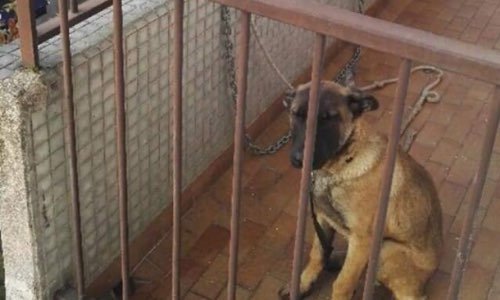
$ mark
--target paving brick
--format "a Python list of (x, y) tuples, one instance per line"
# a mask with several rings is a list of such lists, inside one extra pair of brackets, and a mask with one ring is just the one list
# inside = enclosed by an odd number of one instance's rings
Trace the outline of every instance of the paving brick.
[(252, 251), (248, 254), (244, 261), (239, 265), (238, 284), (244, 288), (250, 290), (254, 290), (258, 285), (263, 277), (277, 260), (279, 256), (261, 247), (257, 247)]
[[(451, 227), (450, 228), (450, 233), (459, 235), (461, 233), (463, 225), (467, 212), (469, 208), (469, 204), (470, 202), (465, 199), (460, 206), (459, 210)], [(486, 214), (486, 208), (478, 207), (475, 214), (473, 223), (472, 227), (474, 233), (477, 229), (481, 227), (482, 222)]]
[(440, 186), (439, 190), (439, 194), (443, 211), (443, 212), (452, 216), (455, 216), (464, 198), (466, 190), (463, 186), (447, 181), (444, 181), (442, 185)]
[(217, 214), (220, 210), (224, 209), (221, 204), (213, 199), (211, 193), (206, 193), (195, 199), (193, 204), (190, 210), (183, 216), (181, 225), (183, 230), (188, 231), (193, 234), (194, 238), (199, 238), (204, 231), (212, 224)]
[(439, 34), (446, 37), (455, 39), (459, 39), (462, 33), (462, 31), (460, 31), (448, 28), (446, 28)]
[[(286, 249), (281, 255), (282, 258), (277, 265), (272, 268), (269, 272), (269, 274), (278, 279), (284, 282), (289, 282), (291, 279), (291, 271), (293, 266), (294, 240), (293, 238), (288, 245)], [(308, 260), (308, 255), (312, 246), (308, 243), (305, 243), (303, 249), (304, 260), (303, 262), (304, 266)], [(340, 250), (340, 246), (334, 242), (333, 245), (336, 251)], [(306, 230), (312, 233), (313, 229), (310, 226), (306, 226)], [(341, 249), (345, 249), (345, 247)]]
[(470, 21), (466, 18), (455, 16), (448, 26), (448, 29), (456, 30), (461, 32), (465, 30), (469, 22)]
[[(236, 294), (235, 298), (239, 300), (246, 300), (250, 299), (251, 295), (251, 292), (238, 285), (236, 287)], [(225, 288), (220, 294), (217, 300), (224, 300), (228, 298), (227, 295), (227, 288)]]
[(189, 251), (188, 258), (191, 259), (201, 265), (207, 267), (211, 264), (217, 255), (219, 254), (229, 241), (229, 232), (226, 228), (216, 225), (210, 225), (205, 231)]
[(467, 5), (463, 5), (457, 13), (456, 16), (458, 17), (462, 17), (467, 19), (471, 19), (474, 16), (477, 11), (478, 10), (476, 6)]
[(469, 263), (464, 274), (462, 283), (460, 287), (460, 291), (459, 298), (462, 299), (467, 300), (486, 299), (489, 290), (491, 285), (491, 281), (493, 277), (494, 273), (491, 271), (482, 268), (472, 263)]
[(446, 127), (440, 124), (428, 122), (424, 126), (422, 130), (418, 133), (416, 140), (420, 144), (432, 147), (436, 146), (443, 135), (445, 131)]
[(208, 268), (194, 285), (191, 290), (197, 294), (204, 296), (210, 299), (215, 299), (219, 293), (223, 290), (226, 284), (227, 279), (227, 275), (228, 257), (224, 255), (218, 255)]
[(481, 13), (477, 13), (470, 21), (469, 26), (480, 29), (480, 30), (484, 28), (487, 25), (490, 18), (490, 16)]
[(482, 144), (484, 137), (474, 132), (470, 132), (465, 139), (463, 143), (463, 147), (460, 153), (463, 156), (468, 159), (477, 161), (480, 157), (481, 156), (481, 152)]
[(421, 144), (417, 142), (414, 142), (411, 147), (409, 151), (409, 153), (413, 158), (419, 162), (423, 163), (424, 162), (429, 158), (432, 153), (434, 149), (431, 147)]
[[(141, 293), (145, 293), (149, 294), (150, 293), (157, 288), (158, 285), (162, 283), (162, 279), (166, 274), (162, 270), (158, 269), (158, 267), (146, 260), (137, 268), (133, 274), (134, 277), (143, 280), (147, 281), (145, 284), (140, 286)], [(139, 299), (137, 295), (133, 295), (138, 299)]]
[(457, 154), (460, 149), (460, 144), (454, 141), (442, 139), (437, 146), (430, 157), (430, 160), (443, 165), (450, 166), (452, 165), (453, 161), (457, 158)]
[[(485, 182), (479, 205), (479, 207), (487, 209), (491, 204), (495, 196), (495, 190), (497, 186), (497, 182), (486, 178)], [(470, 199), (473, 188), (473, 187), (472, 183), (468, 188), (465, 198), (466, 200)]]
[[(256, 244), (260, 241), (264, 234), (266, 230), (266, 226), (250, 221), (252, 220), (245, 219), (240, 222), (239, 246), (239, 258), (240, 260), (244, 258), (248, 252), (254, 248)], [(229, 245), (224, 249), (224, 253), (229, 256)]]
[(450, 123), (453, 116), (460, 108), (460, 106), (454, 104), (444, 103), (439, 103), (439, 105), (433, 106), (432, 107), (432, 112), (429, 117), (429, 121), (443, 125), (447, 125)]
[(267, 299), (272, 298), (273, 294), (276, 298), (277, 293), (279, 290), (284, 284), (285, 283), (271, 276), (267, 275), (266, 275), (255, 292), (251, 299), (259, 300), (262, 299)]
[(428, 161), (424, 163), (424, 165), (425, 169), (430, 173), (434, 183), (436, 187), (439, 187), (446, 177), (449, 171), (449, 167), (443, 165), (438, 163), (430, 162), (432, 161)]
[[(181, 287), (180, 291), (181, 295), (185, 295), (189, 290), (192, 286), (199, 278), (204, 272), (205, 268), (201, 266), (195, 262), (191, 260), (182, 259), (180, 262), (180, 283)], [(157, 286), (158, 287), (151, 292), (152, 299), (168, 299), (172, 293), (171, 286), (172, 280), (171, 273), (165, 277), (163, 277)]]
[(487, 229), (495, 231), (500, 232), (500, 198), (495, 198), (492, 202), (487, 211), (486, 214), (485, 218), (483, 222), (483, 227), (487, 228)]
[(282, 213), (276, 221), (269, 227), (261, 241), (259, 243), (260, 246), (276, 253), (283, 252), (286, 248), (295, 233), (296, 222), (296, 218), (285, 213)]
[(455, 234), (450, 233), (445, 235), (444, 239), (442, 256), (440, 261), (439, 270), (445, 273), (450, 274), (452, 270), (455, 259), (456, 253), (457, 253), (458, 241), (459, 236)]
[(447, 178), (451, 181), (464, 186), (468, 185), (474, 175), (477, 168), (477, 162), (469, 159), (463, 156), (459, 156), (454, 162), (451, 168)]
[(494, 39), (498, 39), (498, 38), (500, 35), (500, 25), (494, 25), (488, 24), (483, 30), (481, 34), (481, 37), (485, 38)]
[(447, 234), (454, 220), (454, 217), (455, 216), (444, 213), (443, 214), (443, 221), (442, 219), (443, 225), (443, 233), (446, 234)]
[(444, 272), (438, 270), (430, 279), (426, 289), (428, 298), (431, 300), (446, 299), (447, 292), (449, 287), (450, 275)]
[(490, 230), (483, 228), (481, 228), (475, 237), (474, 244), (471, 253), (470, 257), (470, 261), (482, 268), (488, 270), (495, 271), (500, 261), (500, 233)]
[(245, 188), (244, 200), (242, 204), (242, 215), (257, 223), (265, 225), (270, 225), (277, 219), (282, 209), (286, 206), (288, 202), (292, 201), (298, 197), (299, 190), (300, 174), (299, 170), (292, 169), (275, 183), (274, 182), (273, 188), (269, 187), (268, 191), (259, 194)]
[(454, 115), (444, 134), (445, 137), (451, 140), (461, 143), (465, 138), (470, 130), (472, 126), (472, 120), (467, 117), (463, 116)]
[(187, 300), (206, 300), (207, 298), (191, 292), (190, 292), (182, 299)]
[(262, 166), (248, 182), (244, 187), (246, 192), (251, 194), (254, 197), (261, 197), (268, 192), (272, 190), (279, 180), (281, 176), (281, 174), (272, 169)]
[(457, 11), (456, 10), (446, 9), (444, 10), (442, 10), (437, 16), (437, 18), (444, 21), (449, 22), (453, 20), (457, 13)]
[(498, 40), (494, 46), (494, 49), (500, 50), (500, 40)]
[(470, 27), (467, 27), (460, 37), (461, 40), (467, 42), (471, 43), (475, 43), (479, 38), (481, 34), (481, 29), (469, 26)]
[(496, 153), (492, 153), (490, 161), (489, 168), (487, 175), (487, 178), (492, 180), (496, 181), (500, 180), (500, 154)]

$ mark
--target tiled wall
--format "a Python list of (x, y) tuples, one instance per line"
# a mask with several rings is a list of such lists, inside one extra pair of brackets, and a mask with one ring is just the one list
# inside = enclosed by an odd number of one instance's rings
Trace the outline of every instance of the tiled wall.
[[(169, 69), (172, 41), (172, 5), (158, 1), (157, 7), (142, 7), (143, 0), (125, 1), (124, 13), (131, 10), (139, 17), (128, 21), (125, 30), (125, 58), (129, 216), (130, 238), (137, 236), (170, 202), (170, 110)], [(113, 50), (111, 40), (110, 15), (109, 11), (98, 17), (98, 23), (89, 22), (72, 31), (72, 41), (84, 50), (73, 51), (74, 89), (76, 116), (78, 163), (85, 270), (85, 277), (88, 282), (95, 278), (119, 254), (119, 240), (114, 121)], [(220, 39), (220, 7), (206, 0), (186, 0), (183, 129), (183, 183), (185, 187), (200, 174), (232, 142), (233, 108), (228, 92), (227, 80)], [(49, 101), (28, 115), (34, 139), (28, 145), (33, 161), (31, 172), (32, 195), (35, 199), (34, 215), (40, 254), (44, 290), (47, 298), (71, 278), (72, 270), (68, 177), (63, 139), (63, 125), (60, 105), (62, 93), (59, 56), (46, 51), (43, 62), (47, 68), (46, 79), (51, 87)], [(309, 66), (313, 34), (258, 17), (255, 20), (260, 37), (286, 78), (293, 79)], [(253, 121), (285, 88), (268, 64), (253, 38), (251, 44), (247, 121)], [(58, 40), (51, 40), (48, 46), (41, 45), (45, 50), (58, 45)], [(350, 8), (350, 0), (343, 4), (337, 3)]]

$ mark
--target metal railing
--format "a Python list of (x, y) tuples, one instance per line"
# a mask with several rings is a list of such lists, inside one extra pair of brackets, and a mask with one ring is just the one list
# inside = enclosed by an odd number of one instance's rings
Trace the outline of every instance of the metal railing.
[[(318, 101), (318, 92), (321, 75), (325, 39), (326, 35), (403, 58), (400, 68), (398, 84), (394, 102), (392, 123), (382, 176), (379, 198), (379, 206), (374, 225), (374, 233), (363, 294), (363, 300), (372, 299), (376, 271), (380, 250), (395, 162), (405, 99), (406, 97), (412, 60), (422, 61), (433, 64), (449, 71), (465, 74), (496, 85), (479, 167), (474, 178), (474, 185), (466, 220), (463, 227), (448, 294), (448, 300), (456, 299), (468, 252), (473, 220), (482, 192), (498, 125), (500, 114), (500, 55), (496, 52), (410, 28), (317, 3), (285, 0), (213, 0), (215, 2), (241, 10), (240, 23), (241, 28), (238, 48), (238, 91), (234, 157), (231, 229), (231, 250), (229, 264), (228, 299), (233, 299), (237, 272), (239, 205), (240, 182), (243, 146), (240, 142), (242, 138), (241, 126), (245, 112), (246, 74), (246, 65), (248, 61), (249, 29), (251, 13), (316, 32), (313, 52), (310, 97), (307, 120), (306, 135), (300, 192), (298, 217), (296, 231), (291, 287), (291, 299), (298, 299), (300, 275), (301, 270), (311, 166), (314, 147)], [(174, 35), (182, 35), (182, 30), (177, 29)], [(182, 51), (181, 45), (176, 45), (176, 51)], [(178, 282), (178, 274), (174, 274), (174, 282)], [(180, 66), (176, 75), (182, 76)], [(183, 0), (178, 0), (178, 6), (182, 6)], [(180, 294), (172, 294), (175, 300)]]
[[(64, 15), (69, 26), (73, 26), (109, 7), (114, 3), (112, 0), (86, 0), (83, 2), (76, 0), (67, 0), (63, 3), (57, 0), (58, 5), (59, 17), (52, 17), (37, 25), (34, 10), (34, 4), (32, 0), (17, 0), (17, 12), (18, 18), (19, 36), (21, 43), (21, 57), (23, 65), (27, 67), (35, 67), (39, 65), (38, 48), (37, 46), (47, 40), (61, 33), (62, 29), (61, 24), (61, 20)], [(68, 9), (68, 2), (71, 4)]]
[[(343, 10), (327, 5), (307, 1), (277, 0), (213, 0), (241, 11), (239, 24), (240, 28), (237, 49), (237, 109), (234, 138), (232, 207), (228, 291), (228, 299), (234, 299), (237, 273), (241, 179), (243, 156), (247, 79), (251, 15), (255, 14), (305, 29), (316, 33), (313, 51), (309, 110), (313, 114), (308, 114), (304, 161), (302, 173), (292, 275), (291, 298), (297, 300), (303, 249), (309, 184), (315, 132), (319, 84), (322, 72), (323, 58), (326, 35), (376, 50), (398, 56), (402, 58), (394, 104), (392, 123), (379, 196), (380, 203), (374, 226), (374, 234), (364, 290), (364, 299), (372, 299), (374, 280), (391, 185), (404, 104), (409, 81), (410, 66), (413, 60), (430, 63), (450, 71), (467, 75), (496, 85), (494, 97), (492, 102), (479, 166), (474, 179), (468, 212), (463, 227), (448, 294), (448, 300), (456, 299), (468, 252), (473, 221), (483, 188), (500, 116), (500, 55), (496, 52), (400, 25)], [(115, 73), (115, 92), (118, 180), (118, 201), (120, 209), (120, 238), (123, 299), (129, 299), (129, 269), (127, 211), (127, 197), (125, 133), (123, 39), (121, 0), (89, 0), (77, 6), (76, 1), (72, 0), (72, 10), (69, 14), (66, 0), (59, 0), (60, 14), (60, 27), (51, 23), (42, 28), (35, 28), (31, 0), (18, 0), (23, 63), (27, 66), (36, 66), (38, 62), (37, 43), (60, 32), (63, 51), (65, 143), (69, 159), (70, 186), (72, 202), (73, 245), (75, 261), (75, 281), (79, 298), (83, 298), (85, 287), (83, 269), (77, 160), (69, 31), (69, 27), (99, 10), (112, 4), (113, 10)], [(182, 133), (183, 10), (184, 0), (175, 0), (174, 24), (174, 39), (171, 84), (174, 104), (173, 109), (173, 242), (172, 265), (172, 299), (180, 299), (179, 259), (180, 255), (180, 228)]]

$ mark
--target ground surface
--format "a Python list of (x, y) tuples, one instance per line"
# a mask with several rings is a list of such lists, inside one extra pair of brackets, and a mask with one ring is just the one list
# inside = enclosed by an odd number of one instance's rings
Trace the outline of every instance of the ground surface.
[[(443, 96), (441, 104), (428, 104), (411, 126), (420, 132), (409, 152), (430, 171), (439, 190), (444, 214), (445, 248), (440, 267), (428, 286), (429, 299), (444, 299), (449, 280), (461, 226), (468, 203), (466, 196), (471, 188), (472, 177), (478, 161), (488, 108), (487, 103), (491, 100), (493, 87), (461, 76), (446, 73), (444, 81), (437, 89)], [(274, 155), (260, 158), (247, 156), (244, 170), (244, 191), (242, 199), (242, 220), (237, 299), (276, 299), (276, 291), (289, 280), (297, 209), (296, 205), (300, 173), (289, 166), (286, 148)], [(231, 174), (229, 169), (197, 201), (182, 221), (182, 291), (184, 299), (225, 299), (226, 273), (228, 256)], [(472, 43), (500, 50), (500, 0), (419, 0), (414, 2), (392, 1), (380, 17)], [(461, 288), (461, 300), (500, 299), (500, 142), (496, 142), (492, 162), (475, 224), (475, 241)], [(171, 235), (167, 233), (162, 241), (135, 271), (134, 276), (151, 281), (142, 285), (132, 299), (168, 299), (170, 292), (170, 269)], [(399, 59), (371, 51), (364, 50), (356, 81), (360, 85), (397, 74)], [(390, 105), (394, 91), (393, 86), (376, 93), (382, 108), (366, 117), (379, 131), (388, 132), (391, 114)], [(283, 115), (273, 123), (259, 139), (260, 143), (268, 143), (287, 130), (287, 118)], [(325, 274), (309, 299), (329, 299), (333, 275)], [(422, 76), (413, 76), (407, 103), (413, 103), (426, 79)], [(310, 222), (307, 227), (308, 237), (307, 252), (313, 229)], [(350, 52), (346, 51), (341, 57), (348, 57)], [(339, 249), (343, 249), (342, 241), (338, 241)]]

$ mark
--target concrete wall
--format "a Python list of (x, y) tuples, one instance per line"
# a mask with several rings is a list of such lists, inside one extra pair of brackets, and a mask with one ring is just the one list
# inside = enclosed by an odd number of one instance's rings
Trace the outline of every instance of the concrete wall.
[[(22, 189), (17, 189), (15, 198), (2, 197), (2, 231), (6, 256), (7, 292), (11, 299), (50, 298), (56, 290), (72, 280), (72, 261), (67, 164), (63, 138), (63, 124), (61, 112), (62, 82), (59, 39), (55, 38), (40, 46), (44, 73), (38, 79), (47, 90), (34, 106), (14, 106), (20, 125), (15, 132), (22, 141), (10, 145), (24, 155), (18, 159), (20, 171), (15, 182), (4, 182), (1, 186), (8, 186), (20, 180)], [(172, 4), (157, 0), (152, 1), (130, 0), (124, 2), (125, 30), (125, 59), (129, 212), (130, 236), (133, 240), (170, 202), (170, 110), (169, 69), (172, 41)], [(113, 56), (111, 38), (111, 14), (109, 9), (73, 28), (71, 38), (72, 42), (79, 178), (81, 204), (85, 273), (87, 283), (95, 278), (119, 254), (118, 204), (116, 200), (116, 168), (114, 124)], [(232, 142), (233, 108), (228, 92), (227, 79), (220, 40), (220, 7), (205, 0), (186, 0), (185, 37), (183, 181), (185, 187), (193, 180)], [(257, 17), (255, 21), (262, 40), (283, 73), (290, 79), (297, 77), (310, 63), (313, 34)], [(253, 121), (285, 88), (274, 73), (253, 39), (251, 45), (247, 121)], [(13, 224), (5, 215), (11, 209), (8, 203), (22, 201), (22, 227), (31, 259), (20, 267), (29, 269), (26, 274), (34, 274), (23, 283), (38, 287), (28, 289), (35, 292), (17, 296), (13, 283), (24, 280), (8, 252), (23, 248), (7, 248), (14, 237), (6, 233)], [(349, 8), (353, 5), (350, 0), (343, 2), (332, 0), (326, 2)], [(4, 155), (17, 155), (13, 152)]]

